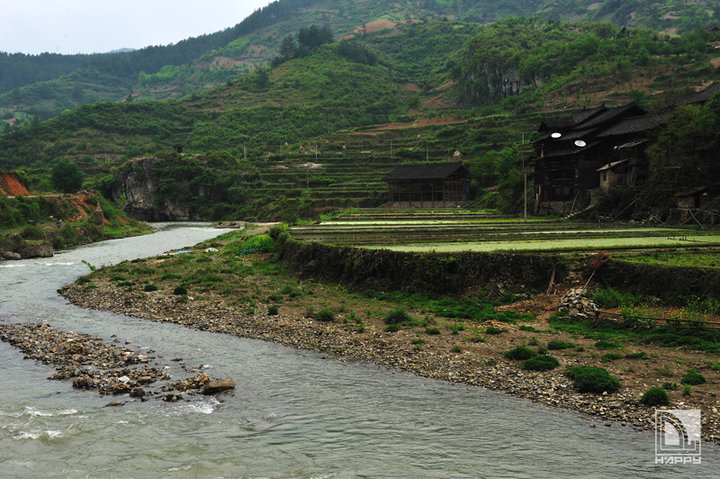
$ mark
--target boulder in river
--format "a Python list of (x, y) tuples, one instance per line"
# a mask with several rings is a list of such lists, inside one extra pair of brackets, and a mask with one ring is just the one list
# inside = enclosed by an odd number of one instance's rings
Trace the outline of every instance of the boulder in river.
[(236, 384), (233, 380), (227, 379), (212, 381), (205, 384), (203, 391), (204, 394), (209, 395), (218, 393), (235, 388)]

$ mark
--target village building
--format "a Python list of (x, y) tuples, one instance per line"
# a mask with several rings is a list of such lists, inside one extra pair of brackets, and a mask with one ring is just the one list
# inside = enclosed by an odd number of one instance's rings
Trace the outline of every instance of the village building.
[[(649, 114), (634, 102), (620, 107), (610, 108), (603, 105), (597, 108), (583, 110), (570, 115), (543, 119), (538, 129), (539, 137), (533, 142), (536, 156), (532, 159), (535, 197), (534, 213), (538, 215), (553, 214), (572, 214), (594, 204), (603, 191), (608, 191), (615, 187), (633, 190), (642, 188), (648, 180), (650, 166), (645, 150), (656, 138), (661, 129), (671, 118), (672, 113), (668, 111)], [(720, 90), (720, 83), (715, 82), (702, 90), (679, 97), (680, 104), (699, 105), (705, 103)], [(701, 208), (704, 203), (697, 196), (696, 188), (689, 197), (684, 191), (677, 197), (680, 204), (679, 209), (690, 208)], [(718, 140), (699, 146), (696, 151), (710, 159), (717, 158)]]
[(382, 179), (388, 183), (389, 190), (388, 195), (389, 202), (393, 207), (402, 208), (432, 208), (457, 206), (470, 199), (470, 172), (461, 162), (452, 163), (427, 164), (419, 165), (400, 165)]
[(534, 141), (536, 156), (532, 161), (534, 166), (535, 198), (534, 213), (539, 215), (551, 213), (570, 214), (589, 206), (600, 189), (611, 189), (615, 184), (632, 188), (641, 186), (647, 178), (647, 163), (644, 153), (644, 148), (656, 129), (663, 123), (661, 118), (647, 116), (646, 111), (634, 103), (620, 107), (614, 108), (602, 106), (563, 117), (543, 119), (539, 128), (540, 137)]

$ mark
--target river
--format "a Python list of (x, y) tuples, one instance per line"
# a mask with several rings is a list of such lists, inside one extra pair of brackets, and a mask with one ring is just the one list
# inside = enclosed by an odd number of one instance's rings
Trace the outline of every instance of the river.
[(177, 325), (145, 321), (105, 312), (84, 310), (68, 304), (55, 290), (89, 271), (87, 264), (99, 266), (191, 245), (222, 232), (203, 225), (171, 225), (150, 236), (109, 241), (78, 248), (49, 258), (0, 263), (0, 320), (7, 322), (48, 322), (55, 328), (91, 334), (141, 350), (151, 350), (175, 374), (179, 374), (174, 358), (182, 357), (187, 365), (205, 366), (210, 375), (235, 379), (237, 390), (218, 399), (202, 397), (173, 404), (154, 400), (117, 407), (103, 407), (113, 399), (73, 388), (70, 383), (46, 380), (54, 370), (23, 358), (19, 350), (0, 342), (0, 478), (405, 478), (682, 477), (719, 477), (720, 449), (703, 443), (702, 465), (667, 466), (654, 464), (654, 436), (614, 424), (607, 428), (603, 422), (577, 413), (554, 410), (492, 391), (427, 379), (362, 363), (342, 363), (315, 353), (264, 342), (187, 329)]

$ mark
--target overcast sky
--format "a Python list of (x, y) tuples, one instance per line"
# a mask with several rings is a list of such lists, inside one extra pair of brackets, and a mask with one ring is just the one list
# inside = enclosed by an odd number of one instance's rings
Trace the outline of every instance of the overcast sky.
[(214, 32), (236, 25), (257, 9), (270, 4), (273, 0), (125, 0), (121, 1), (101, 0), (0, 0), (0, 52), (36, 54), (46, 52), (69, 54), (80, 53), (101, 53), (124, 48), (136, 49), (152, 45), (166, 45), (191, 37)]

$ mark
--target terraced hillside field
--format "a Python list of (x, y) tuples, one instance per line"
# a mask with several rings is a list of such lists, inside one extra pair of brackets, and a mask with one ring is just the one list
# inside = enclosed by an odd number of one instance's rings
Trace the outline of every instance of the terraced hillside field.
[(720, 232), (671, 227), (650, 227), (630, 224), (606, 225), (555, 220), (533, 219), (526, 221), (515, 218), (501, 217), (490, 212), (472, 212), (460, 210), (402, 212), (378, 210), (367, 210), (308, 226), (296, 226), (291, 229), (291, 235), (302, 241), (341, 245), (357, 245), (364, 248), (414, 252), (509, 251), (534, 251), (665, 248), (691, 248), (720, 246)]

